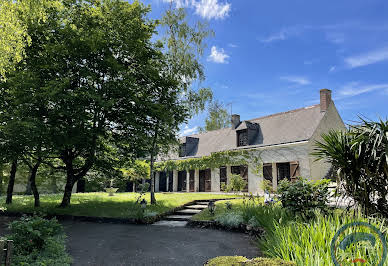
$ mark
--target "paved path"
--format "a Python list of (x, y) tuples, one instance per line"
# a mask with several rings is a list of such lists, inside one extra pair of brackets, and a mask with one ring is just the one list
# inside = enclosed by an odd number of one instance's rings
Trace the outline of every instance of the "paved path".
[(171, 227), (147, 225), (101, 224), (97, 223), (81, 222), (63, 222), (68, 238), (68, 242), (67, 247), (74, 260), (74, 265), (93, 265), (95, 266), (106, 265), (112, 266), (121, 265), (202, 265), (209, 259), (216, 256), (229, 255), (241, 255), (250, 258), (260, 256), (259, 251), (249, 237), (243, 234), (215, 230), (184, 227)]

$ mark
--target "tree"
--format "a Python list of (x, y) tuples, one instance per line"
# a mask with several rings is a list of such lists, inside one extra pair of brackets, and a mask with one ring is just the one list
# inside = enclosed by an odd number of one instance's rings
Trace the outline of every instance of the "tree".
[[(31, 112), (32, 127), (42, 122), (51, 158), (57, 158), (62, 161), (56, 168), (66, 171), (66, 182), (64, 195), (60, 207), (69, 206), (73, 185), (86, 175), (98, 162), (105, 152), (109, 152), (109, 145), (114, 147), (129, 157), (134, 157), (144, 150), (140, 136), (148, 135), (154, 123), (150, 117), (163, 111), (160, 103), (165, 104), (164, 96), (178, 97), (176, 92), (177, 82), (167, 71), (164, 57), (160, 50), (151, 40), (157, 23), (146, 18), (149, 9), (136, 1), (132, 4), (119, 0), (107, 0), (105, 1), (65, 1), (62, 8), (51, 7), (46, 14), (47, 18), (39, 24), (27, 24), (32, 41), (32, 45), (25, 48), (26, 56), (12, 74), (31, 78), (34, 82), (29, 82), (27, 90), (31, 99), (18, 96), (20, 108), (29, 108), (40, 111), (45, 115), (38, 117), (37, 112)], [(11, 95), (18, 86), (10, 86)], [(25, 83), (25, 79), (20, 79), (20, 87)], [(10, 77), (8, 83), (18, 81)], [(160, 99), (156, 100), (157, 95), (165, 95)]]
[(230, 119), (230, 115), (229, 115), (227, 110), (222, 103), (216, 100), (212, 102), (211, 102), (208, 108), (208, 115), (205, 121), (205, 127), (200, 127), (199, 130), (201, 132), (205, 132), (224, 128), (229, 127), (231, 122)]
[(129, 181), (133, 182), (133, 190), (135, 193), (136, 183), (141, 181), (142, 180), (149, 178), (150, 174), (150, 165), (148, 162), (141, 160), (135, 160), (134, 162), (130, 163), (127, 167), (123, 168), (120, 169), (123, 175), (125, 181)]
[(345, 195), (354, 199), (362, 208), (367, 215), (375, 213), (379, 213), (388, 216), (388, 206), (386, 201), (388, 193), (388, 121), (381, 120), (376, 122), (362, 119), (360, 125), (352, 126), (347, 132), (333, 131), (322, 135), (322, 141), (316, 143), (316, 148), (313, 155), (317, 156), (317, 160), (324, 160), (332, 164), (337, 171), (340, 181), (340, 187), (345, 191)]
[(212, 99), (212, 91), (208, 88), (202, 88), (195, 90), (192, 85), (196, 82), (202, 82), (205, 78), (203, 67), (200, 62), (206, 44), (205, 39), (213, 34), (204, 23), (198, 22), (193, 25), (189, 24), (186, 18), (186, 11), (182, 8), (174, 9), (171, 1), (170, 7), (164, 15), (161, 21), (161, 31), (164, 53), (166, 61), (166, 72), (177, 81), (177, 89), (172, 93), (166, 90), (162, 91), (155, 97), (155, 103), (159, 106), (150, 113), (151, 121), (149, 139), (147, 147), (147, 151), (150, 157), (151, 199), (151, 205), (156, 203), (155, 195), (154, 164), (155, 159), (160, 153), (167, 152), (172, 146), (177, 144), (177, 137), (180, 123), (181, 124), (192, 116), (205, 108), (206, 103)]

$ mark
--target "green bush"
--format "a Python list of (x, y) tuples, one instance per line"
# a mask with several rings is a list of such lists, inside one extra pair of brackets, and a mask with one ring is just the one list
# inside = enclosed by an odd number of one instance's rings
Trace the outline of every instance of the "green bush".
[(228, 185), (226, 187), (226, 192), (240, 192), (245, 189), (248, 183), (240, 176), (242, 175), (235, 174), (231, 174), (230, 181)]
[(217, 222), (227, 227), (231, 228), (235, 228), (240, 226), (243, 222), (243, 218), (241, 215), (241, 214), (234, 212), (226, 212), (228, 213), (223, 213), (223, 214), (216, 217), (215, 220)]
[(290, 262), (283, 261), (279, 259), (265, 258), (257, 258), (250, 260), (245, 257), (239, 256), (224, 256), (220, 257), (217, 257), (210, 260), (209, 260), (205, 266), (220, 266), (222, 265), (227, 266), (231, 266), (244, 265), (251, 266), (255, 265), (259, 266), (290, 266), (295, 265), (294, 263)]
[(328, 188), (329, 180), (309, 181), (303, 178), (297, 178), (295, 182), (290, 182), (286, 180), (281, 181), (278, 190), (279, 195), (279, 199), (284, 207), (296, 214), (299, 214), (310, 219), (315, 209), (319, 209), (324, 212), (328, 210), (327, 205), (329, 198), (329, 192)]
[(65, 245), (65, 235), (62, 226), (58, 223), (56, 219), (47, 220), (40, 217), (22, 217), (20, 220), (12, 222), (10, 225), (11, 233), (8, 237), (14, 241), (14, 249), (13, 264), (18, 265), (70, 265), (71, 259), (66, 252)]

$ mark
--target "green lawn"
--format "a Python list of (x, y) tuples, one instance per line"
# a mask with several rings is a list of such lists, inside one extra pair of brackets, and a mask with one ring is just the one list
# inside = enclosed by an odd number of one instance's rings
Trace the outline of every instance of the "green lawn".
[[(33, 208), (33, 196), (22, 196), (14, 195), (12, 205), (5, 205), (5, 197), (0, 197), (0, 206), (10, 212), (54, 214), (64, 214), (78, 216), (111, 217), (114, 218), (141, 218), (143, 213), (139, 205), (135, 203), (139, 193), (117, 193), (113, 196), (108, 196), (108, 193), (102, 192), (96, 193), (77, 193), (72, 195), (71, 202), (71, 206), (67, 208), (58, 208), (62, 198), (62, 194), (41, 195), (41, 207), (37, 208)], [(208, 194), (200, 193), (156, 193), (157, 205), (148, 205), (145, 212), (145, 216), (151, 216), (162, 213), (179, 206), (194, 200), (201, 200), (227, 198), (235, 198), (235, 195)], [(150, 195), (146, 194), (145, 198), (149, 203), (150, 199)]]
[(215, 217), (223, 214), (227, 212), (226, 206), (226, 202), (230, 202), (232, 205), (232, 210), (236, 210), (240, 209), (243, 205), (243, 199), (233, 199), (231, 200), (227, 200), (217, 201), (214, 215), (211, 214), (208, 210), (209, 209), (205, 209), (201, 212), (197, 214), (192, 217), (192, 220), (199, 221), (210, 221), (214, 220)]

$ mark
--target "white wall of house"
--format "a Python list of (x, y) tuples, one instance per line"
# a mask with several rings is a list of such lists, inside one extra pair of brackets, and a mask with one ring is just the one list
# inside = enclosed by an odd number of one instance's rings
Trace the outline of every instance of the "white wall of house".
[(316, 161), (315, 157), (310, 155), (314, 150), (316, 141), (320, 141), (322, 140), (321, 136), (323, 133), (327, 133), (331, 130), (341, 130), (345, 131), (346, 127), (339, 114), (335, 106), (334, 102), (331, 102), (325, 114), (310, 140), (309, 141), (309, 158), (308, 156), (310, 167), (310, 172), (309, 174), (312, 180), (318, 180), (324, 178), (327, 174), (331, 167), (331, 164), (323, 161)]

